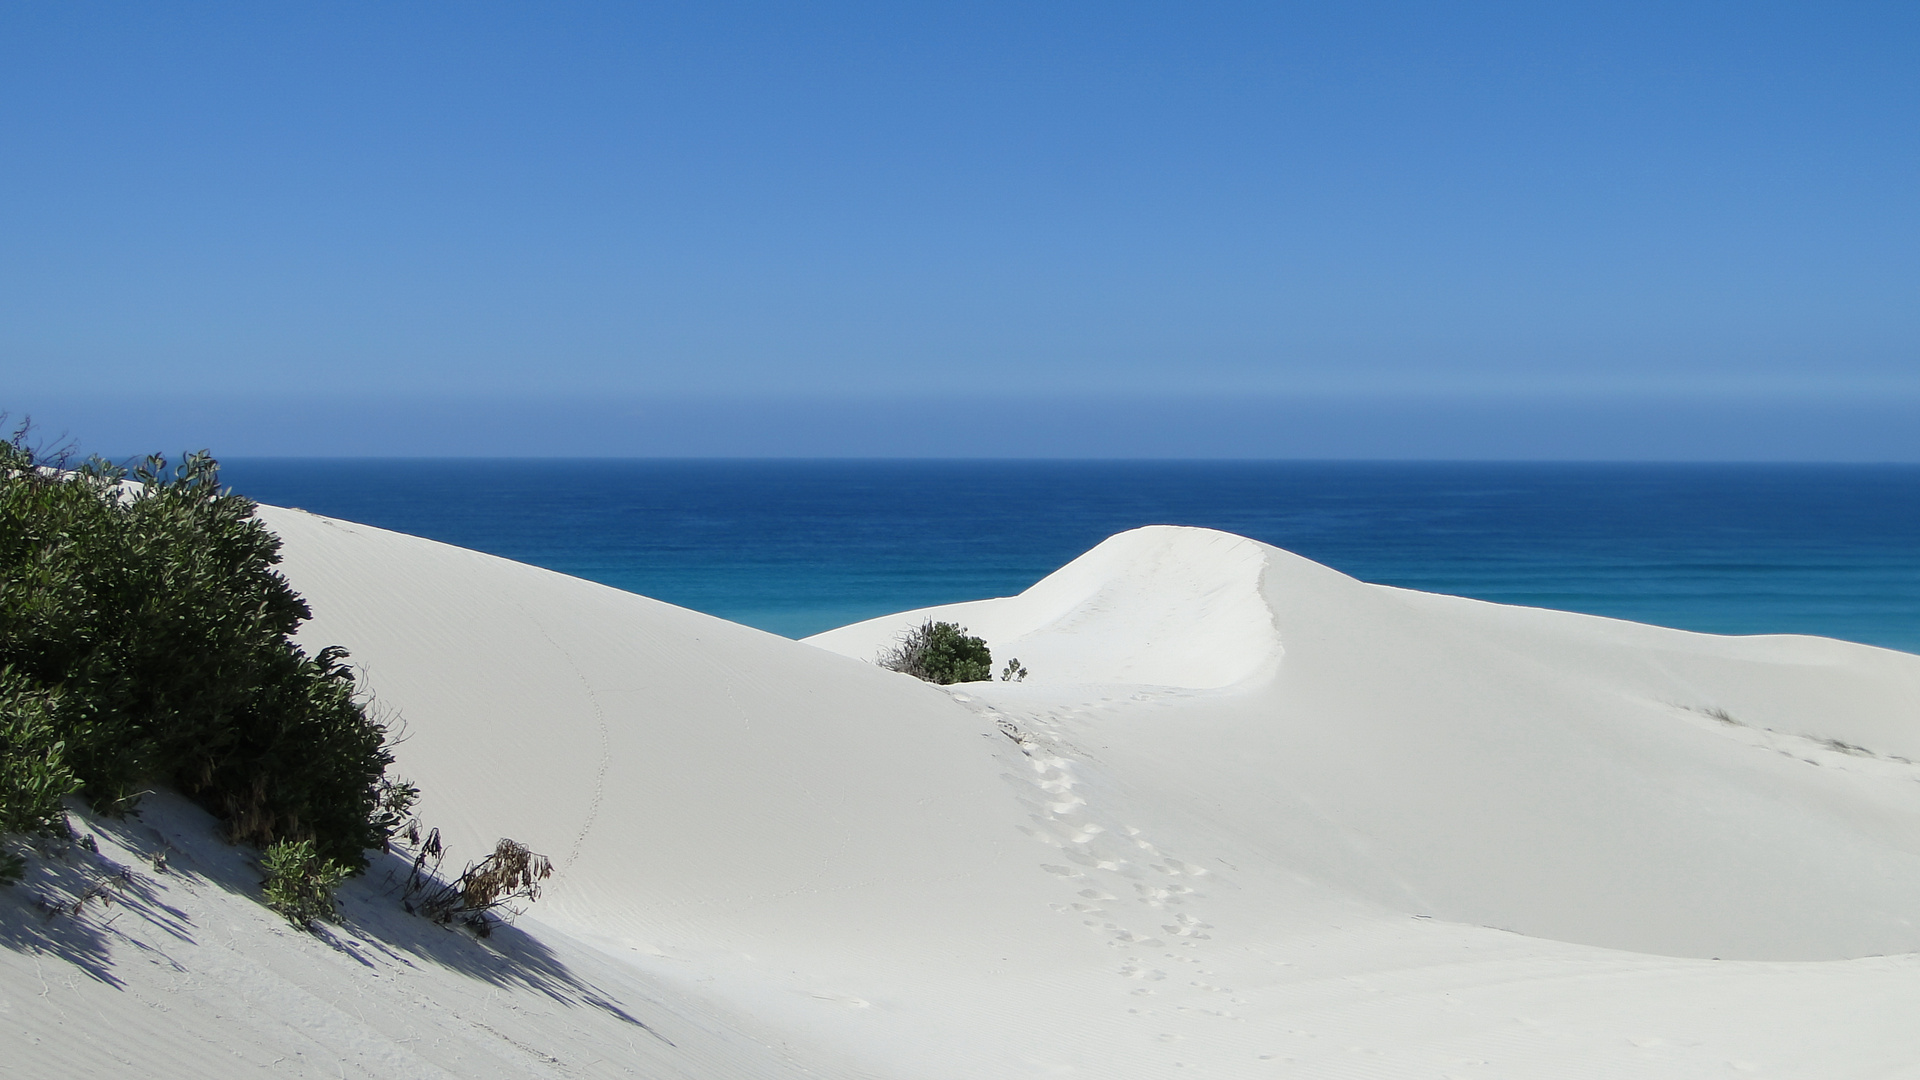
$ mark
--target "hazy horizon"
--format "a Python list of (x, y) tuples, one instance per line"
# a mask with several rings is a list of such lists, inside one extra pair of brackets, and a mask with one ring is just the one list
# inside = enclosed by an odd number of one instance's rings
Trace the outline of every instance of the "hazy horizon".
[(114, 458), (209, 448), (222, 457), (1255, 459), (1759, 462), (1920, 462), (1920, 406), (1907, 401), (1783, 401), (1771, 399), (1367, 398), (1014, 398), (972, 397), (793, 399), (716, 398), (639, 401), (452, 399), (204, 399), (156, 408), (147, 402), (58, 400), (31, 415), (40, 442), (70, 441), (79, 451)]

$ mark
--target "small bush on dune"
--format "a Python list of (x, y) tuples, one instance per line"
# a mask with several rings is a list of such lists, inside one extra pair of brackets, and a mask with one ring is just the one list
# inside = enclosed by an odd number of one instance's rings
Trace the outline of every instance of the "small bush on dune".
[(338, 918), (332, 893), (351, 871), (346, 865), (320, 856), (310, 840), (280, 840), (266, 847), (262, 863), (265, 876), (262, 885), (267, 904), (299, 928), (310, 929), (316, 920)]
[(877, 658), (881, 666), (941, 685), (992, 679), (992, 659), (990, 650), (982, 638), (967, 635), (965, 627), (929, 619), (920, 626), (908, 631), (895, 646)]
[(522, 900), (531, 903), (539, 898), (541, 883), (553, 875), (551, 860), (508, 838), (500, 838), (493, 853), (468, 867), (452, 882), (438, 880), (437, 873), (444, 852), (437, 828), (421, 843), (402, 899), (408, 910), (444, 925), (458, 922), (482, 937), (488, 936), (502, 910), (510, 917), (519, 914), (512, 902)]

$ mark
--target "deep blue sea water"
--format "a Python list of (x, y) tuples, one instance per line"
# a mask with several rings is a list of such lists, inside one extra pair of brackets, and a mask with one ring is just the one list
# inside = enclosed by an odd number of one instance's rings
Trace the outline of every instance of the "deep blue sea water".
[(794, 637), (901, 609), (1016, 593), (1117, 531), (1152, 523), (1199, 525), (1231, 531), (1284, 547), (1368, 581), (1722, 633), (1810, 632), (1920, 653), (1920, 466), (1222, 462), (1061, 462), (530, 460), (255, 460), (224, 462), (224, 480), (249, 497), (492, 552)]

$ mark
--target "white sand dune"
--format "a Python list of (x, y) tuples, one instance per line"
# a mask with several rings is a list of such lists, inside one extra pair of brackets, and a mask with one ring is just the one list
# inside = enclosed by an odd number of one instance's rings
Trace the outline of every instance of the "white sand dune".
[[(1920, 949), (1920, 767), (1920, 657), (1807, 637), (1727, 638), (1367, 585), (1278, 549), (1204, 530), (1160, 527), (1121, 534), (1017, 597), (914, 612), (843, 628), (809, 640), (845, 655), (871, 656), (908, 626), (930, 617), (967, 623), (1001, 655), (1019, 654), (1034, 673), (1023, 685), (974, 691), (1010, 707), (1065, 707), (1084, 714), (1075, 736), (1098, 738), (1116, 773), (1168, 806), (1194, 805), (1190, 793), (1203, 792), (1213, 828), (1244, 835), (1267, 861), (1393, 908), (1572, 941), (1672, 955), (1764, 959), (1827, 959)], [(1235, 670), (1246, 676), (1235, 692), (1187, 699), (1171, 717), (1147, 709), (1092, 705), (1086, 684), (1157, 681), (1171, 687), (1218, 687)], [(1134, 657), (1133, 624), (1173, 637), (1177, 623), (1187, 634), (1156, 668)]]
[[(1435, 1076), (1920, 1076), (1920, 766), (1920, 657), (1816, 638), (1724, 638), (1371, 586), (1265, 545), (1207, 530), (1155, 527), (1117, 536), (1019, 596), (873, 620), (797, 643), (575, 579), (378, 529), (268, 508), (292, 581), (318, 612), (307, 638), (344, 644), (409, 733), (399, 755), (458, 860), (508, 834), (554, 856), (560, 870), (523, 935), (551, 980), (484, 979), (402, 944), (413, 988), (376, 962), (360, 972), (308, 938), (262, 937), (273, 916), (205, 887), (180, 916), (242, 927), (276, 973), (248, 1048), (302, 1047), (274, 1067), (298, 1075), (628, 1075), (896, 1077)], [(161, 954), (188, 985), (221, 960), (204, 924), (166, 940), (126, 915), (101, 944), (132, 990), (59, 973), (60, 952), (10, 951), (0, 972), (0, 1039), (43, 1038), (25, 1062), (68, 1063), (46, 1038), (171, 1008), (171, 1029), (220, 1033), (233, 1015), (216, 993), (168, 997), (142, 963)], [(866, 662), (901, 630), (929, 616), (959, 620), (1033, 671), (1028, 681), (934, 688)], [(423, 993), (450, 1003), (409, 1027), (342, 1018), (341, 996), (396, 1016)], [(370, 880), (349, 906), (360, 941), (399, 939)], [(250, 1072), (163, 1054), (152, 1076)], [(476, 1001), (510, 1012), (518, 1028), (495, 1038), (474, 1025)], [(669, 1035), (620, 1045), (630, 1025), (597, 1001)], [(329, 993), (333, 1026), (317, 1034), (307, 1010)]]
[(927, 618), (956, 622), (989, 641), (996, 658), (1019, 657), (1046, 682), (1123, 683), (1202, 689), (1229, 687), (1270, 670), (1284, 649), (1261, 587), (1271, 547), (1227, 533), (1189, 528), (1150, 527), (1115, 536), (1015, 597), (962, 603), (869, 620), (808, 638), (808, 642), (851, 657), (871, 659), (898, 640), (904, 630)]

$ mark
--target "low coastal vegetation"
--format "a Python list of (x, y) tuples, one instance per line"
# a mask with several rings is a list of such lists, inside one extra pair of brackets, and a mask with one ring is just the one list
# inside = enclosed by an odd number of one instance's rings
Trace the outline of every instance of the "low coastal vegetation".
[[(123, 817), (154, 789), (166, 785), (186, 795), (221, 820), (229, 840), (262, 849), (266, 901), (298, 926), (334, 916), (331, 891), (409, 824), (418, 789), (387, 774), (393, 759), (390, 727), (373, 713), (339, 647), (308, 653), (291, 638), (312, 611), (277, 570), (280, 542), (255, 515), (255, 503), (219, 486), (217, 462), (202, 452), (172, 465), (154, 455), (132, 471), (97, 458), (80, 462), (34, 449), (24, 426), (0, 446), (0, 835), (53, 841), (71, 837), (63, 800), (78, 794), (98, 813)], [(27, 864), (16, 846), (0, 848), (0, 880), (20, 880)], [(515, 872), (547, 872), (545, 860), (528, 853)], [(518, 876), (507, 891), (531, 898)]]
[(423, 841), (410, 828), (410, 835), (416, 854), (403, 891), (403, 903), (408, 911), (444, 925), (461, 924), (483, 938), (490, 935), (499, 911), (515, 914), (514, 901), (531, 902), (539, 898), (542, 883), (552, 875), (551, 861), (512, 839), (500, 838), (493, 853), (468, 867), (456, 878), (448, 882), (438, 873), (444, 850), (437, 829), (431, 830)]
[(348, 875), (347, 868), (338, 862), (320, 857), (312, 840), (282, 840), (274, 842), (265, 849), (261, 865), (265, 876), (262, 883), (263, 894), (268, 904), (296, 926), (309, 929), (316, 920), (338, 918), (332, 892)]
[(929, 620), (908, 631), (896, 645), (881, 654), (878, 660), (880, 666), (941, 685), (992, 679), (992, 656), (983, 638), (968, 635), (965, 628), (952, 623)]
[(156, 455), (131, 472), (104, 461), (42, 461), (20, 432), (0, 449), (0, 709), (7, 738), (1, 819), (10, 832), (45, 833), (62, 829), (61, 798), (77, 792), (105, 814), (125, 814), (152, 783), (173, 785), (222, 819), (232, 839), (264, 847), (280, 839), (309, 840), (319, 856), (357, 870), (406, 815), (413, 791), (385, 781), (391, 759), (385, 726), (372, 717), (339, 648), (308, 654), (290, 639), (311, 611), (276, 570), (279, 542), (254, 515), (253, 502), (219, 488), (217, 464), (206, 454), (189, 455), (174, 467)]

